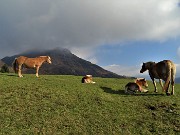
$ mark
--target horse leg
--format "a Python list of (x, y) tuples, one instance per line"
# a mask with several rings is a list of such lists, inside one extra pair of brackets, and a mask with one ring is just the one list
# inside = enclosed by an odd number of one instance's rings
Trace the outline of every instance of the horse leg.
[(171, 90), (171, 95), (174, 95), (174, 81), (175, 80), (171, 81), (172, 91)]
[(175, 75), (172, 75), (171, 80), (171, 84), (172, 88), (171, 95), (174, 95), (174, 89), (175, 79)]
[(174, 67), (175, 68), (171, 70), (171, 84), (172, 88), (171, 95), (174, 95), (174, 88), (175, 80), (176, 68)]
[(159, 82), (161, 86), (163, 93), (165, 91), (163, 87), (163, 84), (161, 79), (159, 79)]
[(21, 69), (22, 65), (18, 65), (18, 75), (19, 77), (23, 77), (21, 73)]
[(153, 79), (152, 79), (154, 86), (155, 90), (153, 91), (157, 93), (157, 89), (155, 80)]
[(166, 95), (168, 95), (169, 97), (170, 94), (168, 90), (169, 88), (170, 82), (171, 81), (167, 82), (167, 79), (165, 83), (167, 83), (167, 87), (165, 88), (164, 86), (165, 92), (166, 90)]
[(36, 69), (36, 77), (39, 77), (38, 73), (39, 69), (39, 66), (37, 66)]

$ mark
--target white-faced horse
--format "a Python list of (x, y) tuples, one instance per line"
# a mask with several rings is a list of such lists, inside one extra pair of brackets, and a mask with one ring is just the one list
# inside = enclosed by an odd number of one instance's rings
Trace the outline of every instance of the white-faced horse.
[(13, 63), (13, 68), (16, 74), (18, 71), (18, 76), (21, 77), (23, 77), (21, 73), (21, 69), (23, 64), (26, 68), (35, 68), (36, 70), (36, 77), (39, 77), (38, 73), (39, 69), (44, 62), (46, 62), (50, 64), (52, 63), (51, 60), (52, 59), (48, 56), (41, 56), (33, 58), (29, 58), (24, 56), (19, 56), (17, 59), (16, 57)]

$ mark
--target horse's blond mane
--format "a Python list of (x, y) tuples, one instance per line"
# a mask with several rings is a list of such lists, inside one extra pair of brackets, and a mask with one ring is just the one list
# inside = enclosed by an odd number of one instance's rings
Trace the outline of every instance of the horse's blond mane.
[(48, 56), (39, 56), (37, 57), (42, 57), (43, 58)]

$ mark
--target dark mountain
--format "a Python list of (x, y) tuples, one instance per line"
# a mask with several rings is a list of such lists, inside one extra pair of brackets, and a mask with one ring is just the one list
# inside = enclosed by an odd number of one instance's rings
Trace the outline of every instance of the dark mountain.
[(0, 61), (0, 68), (5, 64), (1, 59)]
[[(67, 49), (58, 48), (58, 49), (42, 51), (31, 51), (16, 55), (10, 57), (6, 57), (2, 59), (3, 62), (10, 66), (12, 66), (12, 62), (13, 62), (15, 58), (21, 55), (29, 57), (34, 57), (42, 55), (43, 56), (47, 55), (51, 57), (52, 61), (52, 64), (43, 64), (39, 71), (40, 74), (62, 75), (78, 75), (83, 76), (87, 74), (90, 74), (97, 77), (117, 78), (125, 78), (125, 76), (121, 76), (106, 70), (97, 65), (93, 64), (90, 62), (82, 59), (73, 54)], [(35, 73), (35, 70), (29, 69), (23, 69), (23, 73)]]

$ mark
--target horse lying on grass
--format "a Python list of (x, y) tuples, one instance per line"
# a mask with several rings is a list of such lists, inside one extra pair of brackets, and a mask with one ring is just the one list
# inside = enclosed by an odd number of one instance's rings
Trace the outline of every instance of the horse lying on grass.
[[(140, 71), (140, 73), (142, 73), (146, 71), (147, 69), (149, 72), (150, 77), (152, 80), (155, 88), (155, 92), (157, 92), (157, 89), (155, 79), (159, 79), (159, 81), (163, 91), (166, 91), (166, 94), (169, 95), (171, 94), (168, 92), (170, 81), (171, 83), (172, 88), (171, 95), (175, 94), (174, 93), (174, 85), (175, 81), (176, 67), (174, 63), (172, 61), (168, 60), (164, 60), (162, 61), (161, 61), (157, 63), (153, 62), (149, 62), (143, 63), (142, 68)], [(166, 81), (165, 82), (164, 86), (163, 88), (162, 80)]]
[(17, 58), (16, 57), (13, 63), (13, 68), (16, 74), (18, 71), (18, 76), (21, 77), (23, 77), (21, 71), (22, 65), (23, 65), (27, 68), (35, 68), (36, 70), (36, 77), (39, 77), (38, 73), (39, 69), (44, 62), (46, 62), (50, 64), (52, 63), (51, 60), (52, 59), (48, 56), (41, 56), (33, 58), (29, 58), (24, 56), (21, 56)]
[(148, 92), (148, 90), (144, 89), (143, 86), (147, 88), (148, 86), (148, 84), (145, 78), (138, 78), (134, 81), (136, 82), (128, 82), (130, 83), (126, 84), (125, 89), (125, 93), (130, 94), (135, 94), (137, 90), (138, 91), (143, 92)]
[(87, 75), (83, 77), (81, 81), (83, 83), (96, 83), (92, 81), (92, 75)]

